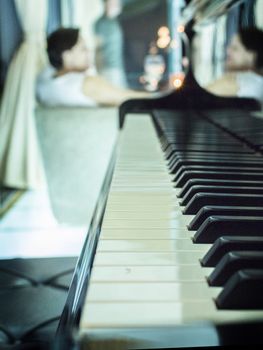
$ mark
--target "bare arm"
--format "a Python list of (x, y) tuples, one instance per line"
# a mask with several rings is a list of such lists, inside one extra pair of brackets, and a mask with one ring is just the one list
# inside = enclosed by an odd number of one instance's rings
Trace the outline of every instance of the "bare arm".
[(91, 98), (99, 104), (102, 105), (117, 106), (127, 99), (136, 98), (140, 98), (151, 97), (152, 95), (146, 92), (135, 91), (133, 90), (120, 88), (113, 85), (101, 77), (97, 76), (91, 77), (89, 76), (85, 78), (83, 85), (83, 90), (84, 94)]
[(230, 73), (226, 74), (222, 77), (211, 83), (207, 86), (205, 88), (210, 92), (217, 95), (228, 96), (236, 96), (238, 91), (238, 86), (236, 76), (234, 73)]

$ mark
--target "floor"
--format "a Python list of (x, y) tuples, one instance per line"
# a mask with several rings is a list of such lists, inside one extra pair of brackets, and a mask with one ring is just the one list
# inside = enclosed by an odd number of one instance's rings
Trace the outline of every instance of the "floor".
[(40, 191), (26, 191), (13, 206), (4, 216), (1, 220), (0, 225), (0, 259), (20, 257), (27, 258), (44, 257), (78, 256), (80, 252), (89, 227), (83, 226), (59, 224), (53, 215), (47, 191), (43, 190)]
[(9, 211), (0, 220), (0, 259), (20, 257), (26, 258), (45, 257), (78, 256), (83, 245), (89, 226), (117, 136), (117, 112), (115, 108), (82, 109), (78, 108), (70, 109), (56, 108), (50, 109), (46, 108), (37, 110), (37, 127), (48, 188), (46, 191), (26, 191)]

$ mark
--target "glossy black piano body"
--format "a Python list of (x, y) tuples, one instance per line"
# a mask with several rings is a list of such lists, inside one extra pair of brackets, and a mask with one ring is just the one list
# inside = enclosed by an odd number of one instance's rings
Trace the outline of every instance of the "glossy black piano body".
[(125, 115), (128, 113), (152, 113), (153, 109), (169, 110), (173, 109), (177, 110), (188, 111), (194, 110), (198, 111), (207, 110), (232, 110), (237, 109), (251, 111), (256, 111), (261, 109), (260, 103), (252, 98), (220, 97), (212, 94), (200, 87), (195, 78), (191, 68), (190, 68), (183, 83), (183, 87), (177, 90), (173, 90), (172, 92), (165, 93), (164, 96), (154, 99), (134, 99), (126, 101), (119, 107), (119, 125), (121, 129), (124, 123)]

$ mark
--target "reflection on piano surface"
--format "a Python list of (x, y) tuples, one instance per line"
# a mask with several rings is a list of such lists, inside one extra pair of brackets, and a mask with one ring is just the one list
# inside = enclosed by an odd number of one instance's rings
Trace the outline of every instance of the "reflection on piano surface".
[(263, 174), (263, 119), (255, 118), (249, 110), (260, 108), (257, 102), (250, 99), (220, 98), (208, 93), (200, 88), (189, 71), (183, 88), (155, 100), (134, 100), (125, 102), (120, 109), (120, 137), (110, 165), (87, 238), (75, 272), (66, 306), (60, 323), (59, 334), (71, 330), (78, 325), (78, 337), (83, 348), (141, 348), (182, 347), (253, 344), (263, 344), (263, 198), (262, 194)]

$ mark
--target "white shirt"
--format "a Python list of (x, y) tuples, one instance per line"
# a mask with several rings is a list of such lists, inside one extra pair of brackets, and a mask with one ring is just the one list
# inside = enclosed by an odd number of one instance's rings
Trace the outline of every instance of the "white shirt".
[(56, 71), (52, 66), (48, 66), (41, 72), (37, 78), (36, 85), (36, 95), (39, 102), (47, 106), (70, 106), (74, 107), (81, 106), (88, 106), (92, 107), (97, 105), (95, 101), (84, 94), (82, 90), (83, 86), (83, 81), (88, 72), (72, 72), (56, 77), (54, 76)]
[(237, 73), (237, 78), (238, 90), (237, 95), (240, 97), (246, 97), (253, 98), (259, 101), (263, 107), (263, 76), (262, 76), (251, 71), (249, 72), (241, 72)]

